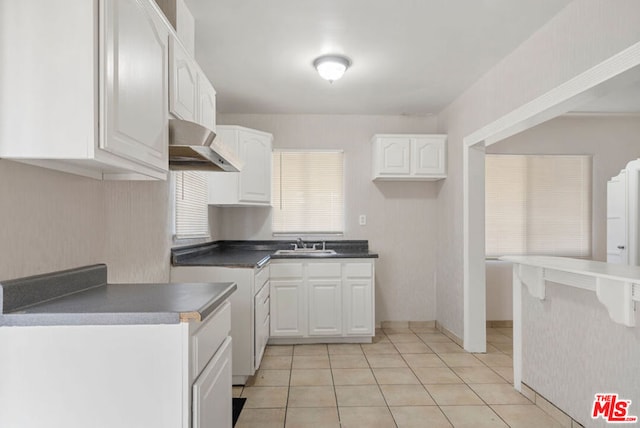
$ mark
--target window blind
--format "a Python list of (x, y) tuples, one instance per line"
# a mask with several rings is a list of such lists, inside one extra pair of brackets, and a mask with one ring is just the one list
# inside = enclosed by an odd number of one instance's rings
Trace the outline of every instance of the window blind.
[(273, 169), (272, 192), (273, 198), (272, 229), (274, 233), (312, 233), (323, 234), (342, 233), (344, 228), (343, 151), (273, 151)]
[(179, 171), (174, 173), (175, 185), (175, 229), (176, 237), (180, 239), (189, 238), (209, 237), (208, 208), (208, 190), (207, 181), (205, 173), (194, 171)]
[(485, 189), (486, 195), (486, 256), (515, 255), (530, 254), (581, 257), (591, 256), (591, 156), (527, 155), (487, 155), (485, 159), (486, 173)]

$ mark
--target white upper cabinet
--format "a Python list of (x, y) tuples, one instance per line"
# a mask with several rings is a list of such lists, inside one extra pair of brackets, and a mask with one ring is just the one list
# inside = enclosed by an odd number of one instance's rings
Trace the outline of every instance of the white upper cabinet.
[(3, 49), (2, 82), (3, 93), (0, 99), (0, 157), (97, 178), (114, 179), (165, 178), (168, 167), (168, 48), (169, 26), (152, 0), (122, 0), (102, 1), (68, 0), (63, 9), (57, 2), (34, 0), (27, 2), (7, 2), (2, 9), (3, 36), (12, 48)]
[(241, 171), (236, 173), (209, 173), (209, 203), (213, 205), (224, 205), (239, 206), (248, 205), (269, 206), (271, 202), (272, 150), (272, 135), (267, 133), (238, 126), (227, 126), (219, 125), (217, 129), (217, 137), (226, 148), (237, 156), (241, 163)]
[(428, 135), (378, 134), (373, 137), (373, 180), (382, 180), (411, 181), (437, 180), (446, 178), (446, 135)]
[(198, 100), (196, 112), (196, 121), (202, 125), (214, 131), (216, 130), (216, 93), (213, 87), (203, 73), (199, 72), (197, 75), (197, 94)]
[(170, 41), (170, 81), (169, 104), (169, 110), (171, 114), (180, 119), (191, 121), (196, 121), (196, 112), (198, 101), (198, 69), (195, 62), (176, 38), (172, 37)]

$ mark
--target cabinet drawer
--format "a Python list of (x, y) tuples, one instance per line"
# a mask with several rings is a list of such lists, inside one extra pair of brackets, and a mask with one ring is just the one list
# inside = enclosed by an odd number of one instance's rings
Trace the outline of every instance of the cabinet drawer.
[(259, 295), (255, 297), (255, 323), (262, 323), (266, 317), (269, 313), (269, 287), (267, 284), (263, 289)]
[(341, 276), (341, 263), (308, 263), (308, 275), (310, 278), (337, 277)]
[(255, 291), (258, 292), (264, 285), (268, 280), (270, 275), (270, 268), (269, 266), (265, 266), (255, 274)]
[(301, 263), (278, 263), (270, 266), (271, 272), (271, 278), (302, 278), (303, 274), (302, 275), (303, 268)]
[(232, 428), (232, 398), (231, 347), (232, 340), (229, 336), (210, 362), (203, 371), (202, 376), (193, 384), (192, 395), (193, 399), (192, 410), (192, 428), (222, 427)]
[(231, 329), (231, 317), (230, 304), (227, 300), (215, 313), (208, 318), (192, 336), (192, 359), (193, 363), (192, 378), (196, 378), (229, 334)]
[(351, 278), (355, 277), (364, 278), (368, 278), (372, 277), (372, 263), (346, 263), (345, 266), (345, 271), (346, 277)]

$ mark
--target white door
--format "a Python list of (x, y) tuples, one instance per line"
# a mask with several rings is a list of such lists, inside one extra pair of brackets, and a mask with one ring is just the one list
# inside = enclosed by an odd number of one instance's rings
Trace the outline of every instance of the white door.
[(321, 279), (323, 280), (309, 279), (308, 284), (309, 336), (326, 335), (333, 336), (342, 335), (342, 310), (341, 279)]
[(176, 39), (172, 37), (170, 45), (169, 58), (169, 75), (170, 81), (169, 102), (170, 112), (178, 118), (190, 121), (196, 121), (197, 94), (197, 69), (193, 61), (189, 55)]
[(270, 326), (271, 336), (275, 337), (290, 336), (304, 336), (306, 333), (306, 310), (305, 306), (306, 298), (304, 294), (304, 285), (302, 279), (297, 280), (271, 280), (270, 283), (271, 288), (270, 293)]
[(244, 202), (260, 202), (269, 203), (271, 198), (271, 142), (269, 138), (261, 135), (252, 134), (251, 132), (239, 131), (239, 149), (240, 157), (244, 163), (240, 175), (239, 201)]
[(378, 150), (378, 164), (379, 175), (409, 175), (411, 170), (410, 166), (411, 146), (411, 139), (400, 137), (385, 137), (379, 139), (377, 150)]
[(168, 31), (150, 4), (137, 0), (114, 0), (104, 2), (102, 31), (103, 39), (101, 68), (102, 102), (102, 134), (100, 140), (100, 148), (118, 156), (165, 171), (168, 167), (168, 54), (167, 50)]
[(607, 186), (607, 262), (612, 263), (629, 264), (628, 255), (628, 232), (627, 227), (628, 207), (627, 194), (628, 178), (626, 170), (622, 170), (620, 174), (608, 181)]
[(209, 428), (213, 427), (226, 428), (232, 428), (232, 383), (231, 360), (231, 337), (227, 337), (206, 367), (193, 385), (193, 428)]
[(413, 139), (411, 159), (412, 165), (412, 174), (419, 176), (424, 175), (428, 176), (435, 175), (444, 175), (445, 171), (445, 143), (444, 139), (440, 138), (421, 137)]
[(345, 334), (350, 335), (369, 335), (373, 334), (374, 323), (373, 316), (372, 281), (369, 277), (361, 279), (347, 279), (343, 281), (343, 299), (345, 323)]

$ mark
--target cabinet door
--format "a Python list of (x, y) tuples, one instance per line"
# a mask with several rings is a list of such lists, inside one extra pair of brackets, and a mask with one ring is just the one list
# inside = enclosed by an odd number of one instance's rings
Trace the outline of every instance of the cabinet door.
[(151, 4), (137, 0), (114, 0), (102, 2), (103, 7), (101, 32), (102, 48), (101, 68), (102, 130), (100, 141), (100, 148), (118, 156), (165, 171), (168, 167), (168, 55), (167, 48), (169, 32)]
[(411, 156), (412, 170), (412, 174), (419, 176), (423, 175), (430, 176), (445, 175), (445, 140), (441, 138), (421, 137), (419, 138), (414, 138), (412, 142), (412, 152)]
[(341, 279), (327, 279), (319, 280), (309, 279), (308, 286), (309, 336), (325, 335), (334, 336), (342, 334), (342, 314)]
[(369, 278), (361, 279), (345, 279), (343, 282), (343, 291), (345, 326), (345, 334), (350, 335), (372, 335), (374, 331), (372, 288), (372, 280)]
[(197, 122), (206, 127), (214, 131), (216, 130), (216, 93), (214, 89), (202, 72), (198, 72), (197, 77), (197, 93), (198, 95)]
[(609, 180), (607, 184), (607, 241), (606, 246), (608, 263), (629, 264), (628, 249), (628, 233), (627, 229), (628, 219), (627, 188), (628, 184), (627, 171), (623, 170), (619, 175)]
[(193, 385), (193, 428), (206, 428), (211, 427), (232, 428), (232, 384), (231, 361), (231, 340), (229, 336), (205, 368), (201, 375)]
[(170, 83), (169, 100), (170, 112), (178, 118), (191, 121), (196, 121), (196, 108), (199, 101), (197, 98), (197, 69), (192, 59), (179, 42), (175, 38), (171, 38), (169, 56), (169, 72)]
[(295, 336), (305, 336), (307, 328), (305, 315), (306, 313), (305, 301), (306, 302), (305, 290), (302, 279), (297, 280), (271, 280), (270, 283), (271, 288), (270, 293), (270, 329), (272, 337)]
[(387, 175), (409, 175), (411, 171), (410, 161), (411, 149), (411, 139), (403, 137), (385, 137), (378, 139), (376, 148), (377, 152), (377, 167), (378, 175), (382, 176)]
[(271, 141), (268, 137), (244, 131), (239, 131), (239, 149), (240, 157), (244, 164), (240, 173), (239, 194), (239, 202), (245, 202), (270, 203), (271, 197)]

